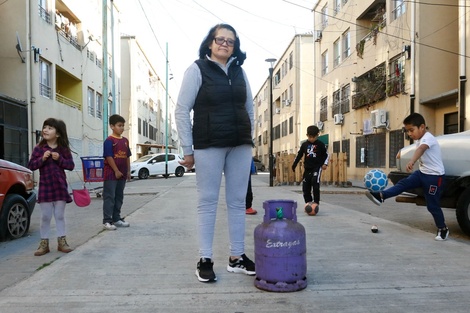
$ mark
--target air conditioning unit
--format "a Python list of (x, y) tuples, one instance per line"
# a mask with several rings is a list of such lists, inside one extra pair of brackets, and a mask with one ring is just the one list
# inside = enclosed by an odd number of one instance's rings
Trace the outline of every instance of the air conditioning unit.
[(286, 99), (284, 100), (285, 106), (290, 106), (291, 102), (291, 100), (290, 99)]
[(371, 111), (371, 127), (374, 128), (384, 128), (388, 126), (388, 122), (387, 111), (386, 111), (382, 109), (377, 109), (379, 110), (375, 110)]
[(280, 108), (276, 108), (275, 111), (276, 114), (280, 114), (281, 110)]
[(316, 125), (320, 131), (323, 130), (324, 124), (322, 121), (318, 121), (316, 124)]
[(334, 117), (334, 124), (337, 125), (342, 125), (343, 123), (343, 115), (341, 114), (335, 114)]

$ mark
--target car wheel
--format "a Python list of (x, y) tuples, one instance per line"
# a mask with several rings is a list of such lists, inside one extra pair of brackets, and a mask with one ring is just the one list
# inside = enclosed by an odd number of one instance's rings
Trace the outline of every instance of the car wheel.
[(177, 167), (175, 171), (175, 176), (177, 177), (181, 177), (183, 176), (185, 171), (184, 167), (180, 167), (182, 166), (178, 167)]
[(470, 188), (468, 188), (462, 192), (458, 199), (456, 209), (456, 217), (459, 225), (462, 231), (466, 234), (470, 236)]
[(2, 209), (2, 213), (0, 219), (0, 238), (9, 238), (16, 239), (24, 236), (28, 232), (30, 224), (30, 218), (27, 201), (21, 196), (17, 194), (10, 194), (5, 198)]
[(141, 170), (140, 168), (138, 175), (139, 179), (147, 179), (149, 177), (149, 173), (148, 169), (144, 168), (142, 168)]

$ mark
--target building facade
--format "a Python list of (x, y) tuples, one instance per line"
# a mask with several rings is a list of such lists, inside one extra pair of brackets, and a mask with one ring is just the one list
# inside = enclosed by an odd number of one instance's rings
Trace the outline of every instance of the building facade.
[[(306, 128), (314, 122), (313, 88), (314, 74), (313, 53), (314, 43), (312, 34), (299, 34), (294, 37), (280, 59), (273, 64), (272, 92), (273, 100), (272, 104), (273, 144), (273, 154), (275, 158), (282, 155), (296, 153), (302, 141), (306, 139)], [(270, 126), (270, 98), (271, 86), (269, 76), (254, 98), (255, 126), (254, 155), (265, 164), (269, 164)]]
[[(113, 62), (113, 57), (119, 57), (119, 41), (115, 34), (120, 34), (117, 18), (112, 25), (110, 20), (105, 26), (108, 30), (106, 59), (103, 61), (102, 12), (102, 1), (98, 0), (71, 1), (61, 0), (41, 0), (37, 1), (8, 1), (2, 4), (0, 12), (0, 36), (7, 44), (0, 46), (0, 65), (3, 74), (0, 78), (0, 94), (6, 95), (10, 100), (16, 99), (14, 106), (23, 108), (20, 114), (19, 124), (15, 125), (18, 135), (3, 132), (3, 142), (18, 140), (20, 145), (4, 144), (2, 158), (11, 159), (15, 162), (26, 165), (33, 147), (39, 142), (44, 120), (50, 117), (60, 118), (66, 123), (68, 135), (75, 160), (77, 174), (81, 175), (81, 163), (80, 156), (102, 155), (103, 130), (107, 124), (107, 115), (119, 111), (119, 63)], [(117, 15), (119, 10), (113, 5), (108, 3), (107, 10), (108, 16)], [(9, 112), (4, 112), (5, 116), (12, 117)], [(11, 129), (11, 124), (2, 126)], [(72, 179), (79, 175), (70, 175)], [(116, 94), (112, 95), (114, 89)]]
[(66, 0), (20, 0), (3, 2), (0, 6), (0, 38), (5, 44), (0, 45), (0, 67), (2, 71), (0, 78), (0, 157), (26, 166), (32, 150), (39, 141), (44, 120), (50, 117), (61, 118), (66, 124), (76, 166), (74, 172), (69, 174), (69, 181), (83, 180), (81, 156), (101, 156), (103, 152), (103, 142), (110, 132), (108, 117), (116, 113), (126, 117), (125, 136), (129, 137), (133, 159), (145, 153), (162, 151), (165, 145), (177, 147), (177, 136), (173, 118), (174, 102), (167, 94), (164, 81), (160, 77), (133, 36), (124, 36), (121, 40), (119, 1), (87, 0), (80, 1)]
[(165, 152), (168, 136), (168, 146), (170, 150), (175, 150), (179, 145), (174, 119), (174, 114), (175, 104), (172, 98), (168, 95), (165, 87), (166, 77), (161, 78), (146, 55), (135, 36), (121, 36), (121, 45), (122, 83), (122, 113), (128, 123), (124, 135), (130, 140), (131, 149), (136, 153), (132, 156), (132, 160), (149, 153)]
[(396, 167), (396, 153), (405, 145), (411, 144), (402, 130), (404, 118), (414, 111), (424, 115), (429, 130), (435, 135), (453, 133), (468, 129), (463, 90), (462, 77), (467, 77), (465, 72), (459, 73), (459, 59), (468, 62), (459, 50), (459, 42), (466, 37), (458, 19), (467, 15), (458, 13), (466, 7), (459, 8), (456, 1), (430, 1), (423, 3), (395, 0), (391, 1), (379, 0), (357, 1), (343, 0), (325, 1), (321, 0), (314, 6), (315, 48), (315, 122), (322, 127), (323, 134), (328, 135), (329, 152), (346, 152), (348, 156), (348, 179), (361, 179), (370, 168), (381, 168), (387, 172)]

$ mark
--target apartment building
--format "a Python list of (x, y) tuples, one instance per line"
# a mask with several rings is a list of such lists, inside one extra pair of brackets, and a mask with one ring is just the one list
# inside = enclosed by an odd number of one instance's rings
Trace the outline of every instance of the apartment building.
[[(55, 117), (64, 120), (74, 155), (77, 174), (81, 175), (81, 163), (80, 156), (102, 155), (102, 144), (107, 126), (107, 115), (120, 110), (119, 95), (119, 62), (113, 62), (113, 56), (119, 57), (119, 28), (118, 19), (109, 19), (106, 25), (109, 35), (102, 39), (102, 0), (69, 1), (65, 0), (39, 0), (37, 1), (4, 1), (0, 8), (0, 37), (4, 43), (0, 47), (0, 65), (2, 72), (0, 79), (0, 94), (4, 95), (2, 105), (2, 113), (5, 118), (2, 122), (2, 157), (24, 165), (28, 160), (33, 147), (40, 139), (43, 120), (49, 117)], [(110, 17), (118, 14), (117, 8), (109, 2), (107, 12)], [(103, 60), (103, 46), (107, 38), (106, 60)], [(70, 179), (79, 179), (78, 175), (70, 175)]]
[(177, 133), (174, 118), (175, 101), (167, 94), (166, 83), (167, 77), (160, 77), (135, 36), (121, 36), (122, 93), (122, 113), (128, 123), (128, 125), (123, 135), (129, 139), (131, 148), (134, 153), (131, 159), (134, 160), (139, 157), (150, 153), (165, 152), (167, 143), (169, 148), (170, 153), (179, 146)]
[(319, 0), (314, 7), (315, 71), (314, 115), (316, 123), (328, 137), (329, 152), (346, 152), (348, 156), (348, 179), (361, 179), (370, 168), (380, 168), (387, 172), (395, 168), (398, 149), (411, 143), (402, 130), (402, 120), (412, 112), (418, 112), (425, 117), (429, 130), (436, 135), (458, 132), (468, 129), (465, 87), (466, 70), (461, 67), (468, 62), (465, 52), (466, 27), (459, 25), (467, 15), (465, 6), (458, 6), (462, 1), (432, 1), (421, 2), (393, 0), (366, 0), (362, 1), (342, 0)]
[[(281, 57), (273, 65), (272, 90), (269, 78), (270, 63), (266, 64), (266, 71), (268, 78), (254, 97), (255, 124), (254, 155), (265, 164), (269, 164), (270, 126), (270, 121), (272, 117), (273, 132), (273, 157), (297, 152), (302, 141), (306, 139), (306, 128), (314, 122), (313, 88), (314, 76), (313, 52), (314, 42), (312, 34), (299, 34), (294, 37)], [(271, 90), (273, 99), (272, 116), (271, 115), (270, 104)]]

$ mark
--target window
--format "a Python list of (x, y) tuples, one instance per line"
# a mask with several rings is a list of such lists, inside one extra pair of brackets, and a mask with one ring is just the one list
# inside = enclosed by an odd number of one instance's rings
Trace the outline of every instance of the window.
[(356, 142), (356, 167), (364, 168), (365, 167), (377, 167), (375, 168), (385, 167), (385, 154), (386, 148), (385, 137), (385, 133), (381, 133), (373, 135), (361, 136), (357, 137)]
[(282, 99), (281, 103), (281, 107), (283, 107), (284, 108), (287, 104), (288, 106), (288, 95), (287, 90), (283, 92), (281, 98)]
[(273, 86), (277, 86), (280, 82), (281, 81), (280, 70), (278, 70), (274, 76)]
[(346, 153), (347, 161), (347, 165), (349, 168), (350, 164), (350, 139), (345, 139), (347, 140), (342, 140), (342, 152), (345, 153)]
[(343, 33), (342, 38), (342, 43), (343, 59), (345, 59), (350, 56), (351, 52), (350, 41), (350, 33), (349, 28), (347, 31)]
[(50, 24), (51, 24), (51, 16), (49, 12), (48, 4), (48, 0), (39, 0), (38, 2), (39, 10), (39, 14), (42, 19)]
[(366, 162), (369, 167), (385, 167), (386, 163), (385, 164), (386, 150), (386, 133), (378, 133), (378, 134), (367, 136), (367, 155)]
[(321, 16), (322, 30), (326, 28), (328, 24), (328, 9), (326, 4), (322, 9), (321, 12)]
[(393, 5), (392, 14), (393, 20), (397, 19), (399, 17), (404, 14), (406, 10), (405, 5), (405, 0), (393, 0)]
[(39, 64), (40, 70), (40, 84), (39, 88), (40, 90), (40, 95), (45, 97), (51, 99), (51, 65), (45, 61), (41, 59)]
[(292, 103), (293, 99), (293, 85), (290, 85), (289, 88), (289, 99)]
[(340, 143), (342, 142), (338, 141), (334, 141), (333, 144), (333, 153), (339, 153), (340, 151)]
[(322, 75), (326, 75), (328, 72), (328, 51), (325, 51), (322, 55)]
[(390, 131), (389, 136), (389, 167), (396, 167), (396, 156), (398, 152), (404, 145), (404, 134), (402, 130), (398, 130)]
[(325, 121), (327, 120), (327, 106), (328, 104), (327, 97), (325, 97), (320, 100), (320, 121), (324, 122)]
[(282, 122), (282, 137), (287, 136), (288, 132), (288, 121), (286, 120)]
[(90, 88), (88, 88), (87, 93), (87, 103), (88, 113), (89, 115), (94, 117), (95, 115), (95, 99), (94, 90)]
[(289, 134), (292, 134), (293, 133), (293, 129), (294, 125), (293, 126), (294, 120), (293, 116), (292, 115), (289, 119)]
[[(334, 115), (340, 113), (341, 92), (341, 91), (339, 88), (338, 90), (334, 91), (333, 94), (333, 102), (332, 113), (332, 117), (334, 117)], [(339, 152), (338, 150), (337, 152)]]
[(333, 14), (336, 15), (337, 15), (340, 10), (341, 6), (341, 0), (334, 0), (333, 3), (333, 10), (334, 10)]
[(340, 112), (343, 114), (348, 113), (350, 110), (350, 99), (349, 101), (350, 93), (350, 84), (346, 84), (348, 85), (343, 86), (341, 90), (341, 105), (340, 103), (341, 108)]
[(447, 134), (458, 133), (458, 112), (456, 112), (452, 113), (444, 114), (444, 134)]
[(292, 69), (293, 65), (293, 52), (291, 52), (289, 56), (289, 69)]
[(103, 117), (102, 115), (103, 107), (103, 98), (101, 94), (97, 93), (96, 94), (96, 117), (100, 119), (104, 118)]
[(142, 128), (141, 124), (142, 122), (141, 118), (138, 118), (138, 134), (141, 135), (142, 133)]
[(334, 57), (333, 55), (334, 61), (334, 67), (336, 67), (340, 64), (341, 58), (340, 45), (340, 41), (339, 39), (335, 41), (333, 45), (333, 49)]
[(274, 131), (273, 140), (279, 139), (280, 137), (280, 125), (278, 125), (274, 127)]
[(392, 59), (389, 64), (389, 79), (387, 82), (387, 96), (396, 95), (404, 91), (404, 71), (405, 67), (404, 63), (405, 63), (404, 57), (405, 56), (401, 55)]

